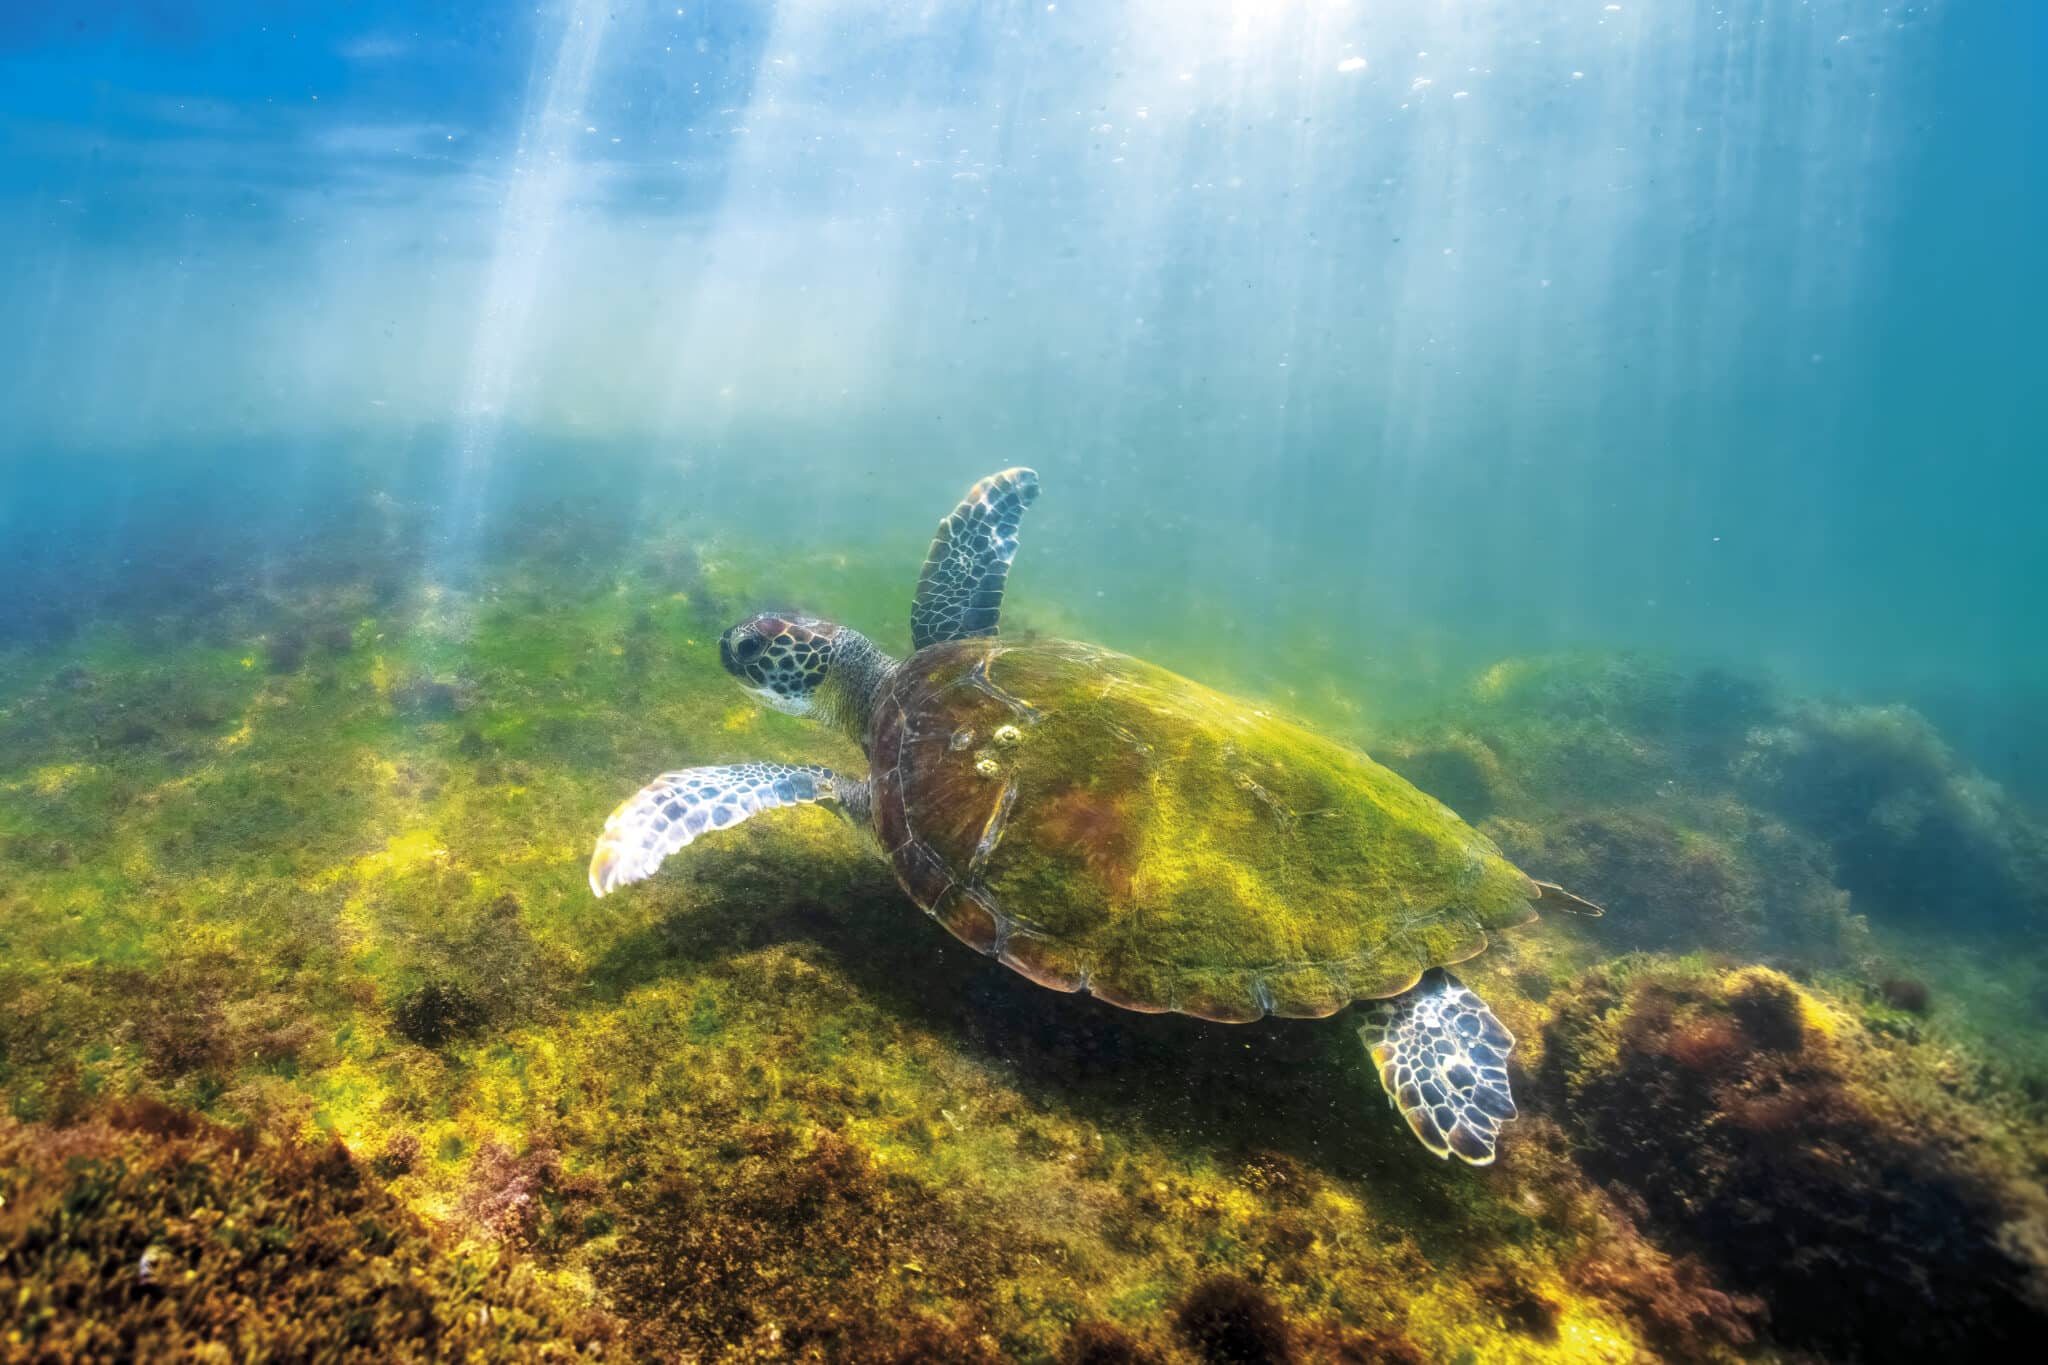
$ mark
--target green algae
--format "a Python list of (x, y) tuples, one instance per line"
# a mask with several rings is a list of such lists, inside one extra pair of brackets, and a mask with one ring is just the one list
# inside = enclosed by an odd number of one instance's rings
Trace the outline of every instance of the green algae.
[[(1525, 1077), (1606, 1074), (1622, 1053), (1582, 1048), (1564, 1031), (1599, 964), (1626, 946), (1803, 956), (1825, 974), (1801, 991), (1886, 1046), (1936, 1048), (1943, 1061), (1910, 1067), (1914, 1112), (2016, 1135), (1992, 1187), (2021, 1209), (2040, 1118), (2019, 1062), (2001, 1066), (1965, 1002), (1968, 961), (1943, 962), (1925, 1017), (1879, 1004), (1873, 991), (1916, 923), (1838, 876), (1862, 822), (1808, 811), (1815, 778), (1743, 763), (1757, 732), (1795, 712), (1739, 682), (1609, 661), (1506, 664), (1438, 718), (1374, 748), (1537, 870), (1618, 907), (1596, 930), (1508, 935), (1466, 973), (1523, 1041), (1525, 1113), (1484, 1175), (1429, 1162), (1382, 1104), (1355, 1039), (1339, 1021), (1226, 1027), (1129, 1014), (1039, 989), (953, 943), (910, 906), (857, 830), (824, 808), (748, 823), (696, 848), (630, 897), (592, 901), (581, 869), (602, 814), (653, 771), (743, 757), (859, 765), (841, 739), (753, 707), (718, 670), (712, 641), (739, 607), (791, 596), (891, 637), (907, 585), (885, 555), (763, 563), (741, 548), (655, 543), (613, 562), (579, 553), (585, 528), (571, 517), (532, 532), (483, 600), (450, 588), (307, 588), (268, 618), (244, 603), (181, 646), (107, 627), (87, 642), (9, 653), (0, 724), (0, 1092), (41, 1143), (96, 1130), (107, 1103), (151, 1097), (291, 1143), (338, 1140), (362, 1183), (463, 1255), (544, 1288), (563, 1341), (581, 1312), (609, 1314), (628, 1351), (722, 1358), (1205, 1359), (1243, 1339), (1304, 1359), (1707, 1359), (1771, 1346), (1762, 1285), (1601, 1182), (1586, 1117), (1618, 1106)], [(2025, 848), (2019, 813), (1992, 802), (1993, 848)], [(1917, 789), (1974, 790), (1958, 769), (1921, 766)]]
[(0, 1120), (0, 1298), (9, 1309), (0, 1349), (8, 1358), (59, 1361), (124, 1357), (534, 1360), (602, 1357), (619, 1327), (528, 1263), (436, 1233), (362, 1171), (341, 1146), (218, 1127), (147, 1102), (128, 1101), (58, 1129)]
[[(948, 888), (973, 867), (997, 911), (1018, 923), (1003, 958), (1034, 979), (1070, 990), (1082, 983), (1111, 1001), (1229, 1021), (1274, 1014), (1320, 1018), (1359, 996), (1406, 990), (1427, 966), (1464, 960), (1486, 944), (1485, 930), (1527, 921), (1535, 888), (1489, 842), (1429, 797), (1355, 751), (1152, 665), (1094, 647), (1042, 641), (1008, 645), (971, 641), (921, 654), (885, 700), (877, 723), (877, 824), (886, 847), (917, 840), (897, 861), (908, 885), (957, 936), (980, 948), (994, 944), (997, 926), (982, 903)], [(920, 881), (928, 850), (948, 871)]]

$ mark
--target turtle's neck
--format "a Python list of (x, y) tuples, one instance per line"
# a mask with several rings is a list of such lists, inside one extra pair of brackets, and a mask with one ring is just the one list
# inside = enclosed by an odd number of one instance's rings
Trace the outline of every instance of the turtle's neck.
[(843, 731), (865, 752), (874, 704), (897, 662), (861, 633), (842, 627), (836, 639), (830, 669), (816, 696), (817, 716)]

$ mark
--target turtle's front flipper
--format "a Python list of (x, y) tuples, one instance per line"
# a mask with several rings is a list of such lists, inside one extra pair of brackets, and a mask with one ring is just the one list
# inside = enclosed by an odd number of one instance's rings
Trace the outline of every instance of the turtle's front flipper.
[(1515, 1039), (1476, 995), (1442, 968), (1432, 968), (1411, 991), (1390, 999), (1372, 1001), (1364, 1007), (1366, 1021), (1359, 1030), (1390, 1099), (1425, 1146), (1442, 1158), (1454, 1155), (1475, 1166), (1492, 1163), (1500, 1124), (1517, 1116), (1504, 1064)]
[(663, 774), (617, 808), (607, 820), (590, 862), (589, 883), (596, 897), (651, 876), (666, 857), (707, 832), (730, 827), (763, 810), (808, 802), (839, 801), (858, 819), (864, 819), (868, 809), (868, 782), (839, 775), (824, 767), (755, 763), (687, 769)]
[(1022, 514), (1039, 493), (1038, 477), (1033, 469), (1018, 467), (989, 476), (974, 485), (956, 509), (939, 526), (919, 582), (912, 613), (912, 642), (916, 650), (944, 641), (995, 634), (1008, 569), (1016, 553)]

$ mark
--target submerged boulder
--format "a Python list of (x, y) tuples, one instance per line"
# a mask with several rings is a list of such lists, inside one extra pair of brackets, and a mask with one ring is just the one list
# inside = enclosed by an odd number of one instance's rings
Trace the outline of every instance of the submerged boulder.
[(1920, 715), (1905, 706), (1853, 707), (1808, 704), (1790, 710), (1785, 723), (1753, 730), (1729, 770), (1744, 798), (1773, 810), (1827, 844), (1835, 856), (1841, 882), (1862, 904), (1899, 920), (1990, 930), (2048, 917), (2048, 832), (1997, 785), (1963, 764)]
[(1480, 738), (1457, 729), (1443, 729), (1412, 739), (1397, 739), (1378, 754), (1379, 759), (1417, 787), (1442, 801), (1466, 820), (1477, 823), (1489, 817), (1517, 795), (1495, 752)]
[(2048, 1331), (2048, 1199), (2037, 1177), (2043, 1155), (2038, 1126), (2021, 1133), (1955, 1086), (1956, 1061), (1932, 1045), (1910, 1043), (1865, 1027), (1858, 1009), (1763, 967), (1727, 969), (1698, 960), (1635, 958), (1592, 970), (1552, 997), (1538, 1087), (1553, 1110), (1568, 1117), (1586, 1173), (1626, 1193), (1666, 1244), (1698, 1256), (1734, 1288), (1764, 1300), (1777, 1342), (1843, 1359), (1920, 1360), (1944, 1354), (1972, 1357), (2013, 1348)]
[(1594, 887), (1610, 914), (1602, 933), (1619, 948), (1682, 951), (1704, 949), (1734, 953), (1797, 953), (1825, 961), (1860, 955), (1865, 931), (1851, 912), (1851, 898), (1832, 881), (1832, 862), (1822, 847), (1772, 817), (1728, 800), (1686, 809), (1601, 807), (1488, 821), (1483, 828), (1516, 859), (1566, 883)]
[(1850, 913), (1909, 928), (1996, 932), (2048, 919), (2048, 825), (1961, 759), (1912, 708), (1792, 700), (1765, 684), (1711, 668), (1687, 671), (1642, 656), (1560, 656), (1505, 660), (1482, 672), (1469, 690), (1430, 721), (1379, 746), (1392, 766), (1485, 827), (1513, 856), (1609, 905), (1623, 922), (1648, 930), (1628, 940), (1634, 947), (1798, 952), (1822, 959), (1858, 956), (1863, 946)]

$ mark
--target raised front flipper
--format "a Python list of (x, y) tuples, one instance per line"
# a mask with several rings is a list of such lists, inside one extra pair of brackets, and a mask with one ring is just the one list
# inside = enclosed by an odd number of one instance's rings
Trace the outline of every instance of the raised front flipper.
[(1421, 1142), (1440, 1157), (1454, 1155), (1473, 1165), (1492, 1163), (1500, 1124), (1517, 1116), (1504, 1064), (1515, 1039), (1478, 997), (1442, 968), (1433, 968), (1406, 994), (1364, 1005), (1366, 1022), (1359, 1029), (1389, 1097)]
[(594, 850), (589, 870), (590, 889), (600, 898), (616, 888), (651, 877), (666, 857), (709, 831), (727, 828), (761, 811), (801, 803), (838, 800), (859, 818), (867, 812), (868, 782), (839, 775), (824, 767), (756, 763), (686, 769), (660, 775), (611, 814)]
[(989, 476), (973, 486), (956, 509), (939, 526), (921, 577), (913, 606), (912, 641), (917, 650), (939, 642), (995, 634), (1006, 578), (1018, 546), (1017, 536), (1023, 512), (1039, 494), (1038, 477), (1033, 469), (1018, 467)]

